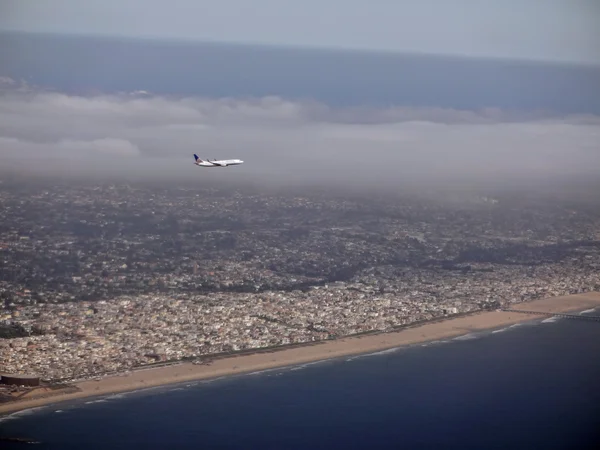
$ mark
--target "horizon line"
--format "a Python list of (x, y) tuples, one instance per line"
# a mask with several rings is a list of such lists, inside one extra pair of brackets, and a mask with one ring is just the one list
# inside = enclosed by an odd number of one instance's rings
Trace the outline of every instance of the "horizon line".
[(452, 53), (436, 53), (424, 51), (409, 50), (376, 49), (356, 47), (344, 47), (290, 44), (280, 44), (257, 41), (248, 41), (244, 42), (231, 40), (218, 40), (206, 38), (191, 38), (167, 36), (157, 36), (143, 35), (135, 36), (119, 34), (68, 32), (46, 31), (29, 31), (17, 29), (0, 28), (0, 35), (7, 34), (42, 37), (84, 38), (99, 39), (117, 41), (122, 40), (191, 45), (189, 44), (232, 47), (251, 47), (269, 50), (312, 51), (324, 53), (349, 53), (376, 56), (409, 56), (413, 57), (447, 59), (473, 61), (485, 61), (569, 67), (593, 69), (600, 69), (600, 61), (596, 62), (576, 60), (561, 60), (541, 58), (528, 58)]

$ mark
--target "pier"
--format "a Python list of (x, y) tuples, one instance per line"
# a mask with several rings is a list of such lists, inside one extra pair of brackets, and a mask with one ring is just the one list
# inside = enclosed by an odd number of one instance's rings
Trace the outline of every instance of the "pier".
[(519, 313), (544, 316), (553, 317), (572, 319), (586, 320), (591, 321), (600, 322), (600, 316), (581, 314), (583, 315), (576, 314), (556, 313), (535, 311), (514, 309), (510, 308), (505, 308), (507, 309), (502, 309), (502, 311)]

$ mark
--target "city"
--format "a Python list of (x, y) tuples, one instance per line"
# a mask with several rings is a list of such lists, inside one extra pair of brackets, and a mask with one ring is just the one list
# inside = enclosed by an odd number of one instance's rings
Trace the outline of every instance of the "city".
[(468, 194), (459, 201), (413, 193), (364, 196), (297, 189), (277, 192), (232, 188), (41, 182), (24, 185), (6, 180), (0, 186), (0, 333), (0, 372), (39, 376), (46, 382), (66, 382), (126, 371), (151, 364), (207, 358), (211, 355), (292, 344), (308, 343), (375, 331), (547, 297), (600, 290), (600, 211), (595, 205), (502, 193), (493, 196)]

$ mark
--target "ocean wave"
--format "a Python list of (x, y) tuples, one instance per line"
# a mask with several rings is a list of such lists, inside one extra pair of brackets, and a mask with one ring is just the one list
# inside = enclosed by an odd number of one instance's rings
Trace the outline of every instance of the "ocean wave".
[(46, 406), (43, 406), (39, 407), (31, 408), (20, 411), (15, 412), (9, 415), (2, 417), (0, 417), (0, 423), (5, 421), (14, 420), (27, 416), (34, 414), (42, 410), (46, 409)]
[(307, 363), (292, 367), (290, 370), (290, 371), (294, 371), (304, 369), (310, 366), (322, 363), (326, 361), (327, 360), (318, 360), (320, 361), (316, 361)]
[(522, 322), (516, 323), (506, 327), (499, 330), (493, 330), (498, 332), (501, 330), (505, 331), (506, 330), (510, 330), (516, 328), (526, 327), (537, 326), (539, 323), (538, 319), (531, 319), (533, 320)]
[[(106, 396), (106, 400), (117, 400), (122, 399), (126, 397), (126, 394), (124, 393), (120, 393), (118, 394), (114, 394), (107, 397)], [(134, 392), (138, 392), (136, 391), (131, 391)]]
[(435, 341), (431, 341), (420, 344), (421, 347), (426, 347), (443, 344), (451, 342), (447, 340), (433, 340)]
[(86, 405), (98, 403), (106, 403), (107, 401), (107, 400), (103, 398), (101, 399), (93, 400), (85, 402)]
[(469, 334), (462, 335), (452, 339), (454, 340), (452, 341), (463, 341), (477, 339), (479, 336), (473, 333), (469, 333)]
[(209, 384), (222, 379), (226, 378), (225, 376), (221, 376), (221, 377), (214, 378), (212, 379), (202, 380), (197, 383), (201, 384)]
[(377, 356), (389, 354), (394, 353), (401, 349), (401, 347), (396, 347), (392, 348), (380, 351), (370, 354), (372, 356)]
[(495, 334), (505, 332), (516, 328), (527, 327), (536, 326), (540, 323), (539, 319), (529, 321), (516, 323), (499, 329), (493, 330), (492, 329), (491, 334)]
[(586, 310), (580, 312), (579, 314), (581, 315), (582, 314), (588, 314), (596, 312), (596, 309), (598, 308), (594, 308)]
[(357, 355), (346, 359), (347, 363), (354, 360), (368, 357), (379, 356), (394, 353), (401, 349), (402, 347), (400, 346), (396, 347), (379, 351), (376, 352)]
[(117, 400), (125, 398), (131, 395), (135, 395), (141, 393), (147, 393), (152, 391), (159, 392), (169, 390), (169, 388), (176, 383), (169, 383), (165, 385), (160, 385), (147, 387), (125, 392), (111, 396), (109, 399), (113, 400)]
[(541, 321), (541, 323), (554, 323), (561, 319), (560, 318), (555, 316), (548, 318)]
[(248, 373), (247, 372), (246, 376), (254, 376), (261, 375), (266, 373), (273, 372), (277, 370), (279, 370), (282, 368), (273, 368), (269, 369), (266, 369)]

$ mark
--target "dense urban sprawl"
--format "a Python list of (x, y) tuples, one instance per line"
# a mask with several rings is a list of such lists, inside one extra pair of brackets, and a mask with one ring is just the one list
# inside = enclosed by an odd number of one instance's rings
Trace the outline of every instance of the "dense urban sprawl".
[(598, 205), (511, 194), (483, 195), (465, 194), (460, 200), (414, 194), (352, 196), (309, 191), (283, 192), (110, 184), (22, 184), (0, 183), (0, 341), (0, 372), (39, 375), (48, 380), (80, 379), (160, 361), (171, 361), (239, 350), (323, 340), (373, 330), (385, 330), (401, 325), (538, 298), (600, 289), (600, 209)]

